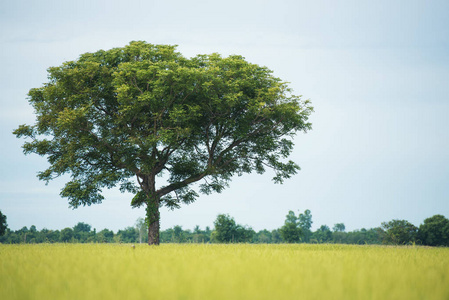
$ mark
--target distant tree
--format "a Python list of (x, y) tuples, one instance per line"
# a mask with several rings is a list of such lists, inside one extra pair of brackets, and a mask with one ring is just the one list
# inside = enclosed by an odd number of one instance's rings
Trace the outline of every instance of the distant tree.
[(128, 243), (134, 243), (139, 241), (139, 234), (135, 227), (128, 227), (126, 228), (118, 231), (116, 237), (117, 235), (117, 239), (119, 242)]
[(60, 241), (60, 233), (58, 230), (54, 231), (55, 230), (49, 230), (45, 228), (43, 228), (39, 233), (39, 237), (38, 242), (43, 243), (45, 242), (50, 243), (55, 243)]
[(172, 243), (173, 241), (173, 228), (168, 228), (168, 229), (161, 231), (160, 236), (160, 242), (163, 243)]
[[(204, 231), (200, 229), (199, 225), (196, 225), (193, 231), (193, 242), (198, 243), (204, 243), (209, 241), (210, 239), (210, 232), (209, 228), (207, 227)], [(209, 234), (207, 231), (209, 230)]]
[(60, 241), (63, 242), (70, 242), (74, 236), (74, 233), (72, 228), (64, 228), (60, 233)]
[(312, 233), (311, 230), (312, 222), (313, 224), (311, 212), (309, 209), (305, 210), (303, 214), (299, 214), (298, 220), (299, 224), (300, 229), (301, 227), (302, 233), (302, 238), (304, 242), (309, 242)]
[(420, 225), (418, 232), (418, 238), (422, 244), (432, 246), (449, 246), (449, 220), (442, 215), (435, 215), (431, 217), (426, 219), (425, 219), (423, 224)]
[(185, 237), (184, 232), (181, 226), (177, 225), (173, 227), (173, 232), (172, 241), (175, 243), (180, 243), (185, 242)]
[(7, 229), (7, 219), (6, 215), (2, 214), (1, 210), (0, 212), (0, 236), (4, 235)]
[(87, 242), (92, 241), (93, 235), (94, 235), (91, 231), (91, 225), (82, 222), (78, 222), (73, 228), (74, 238), (79, 242), (83, 243)]
[(286, 214), (286, 219), (283, 226), (280, 229), (280, 234), (283, 241), (289, 243), (296, 243), (300, 241), (301, 239), (301, 229), (299, 225), (298, 219), (293, 211), (289, 211), (287, 215)]
[(327, 225), (323, 225), (313, 233), (312, 238), (317, 242), (322, 243), (326, 243), (331, 241), (332, 239), (332, 233), (330, 229)]
[(280, 243), (282, 242), (282, 238), (280, 233), (280, 229), (275, 229), (271, 231), (271, 239), (272, 243)]
[(418, 229), (417, 227), (405, 220), (393, 220), (389, 222), (383, 222), (382, 227), (385, 231), (383, 243), (388, 244), (392, 244), (401, 245), (410, 243), (415, 242)]
[(25, 226), (23, 227), (19, 230), (18, 229), (17, 233), (20, 237), (20, 242), (23, 243), (27, 243), (27, 237), (29, 233), (29, 229)]
[(347, 239), (349, 234), (347, 232), (333, 231), (332, 234), (332, 240), (334, 243), (338, 243), (342, 244), (344, 243), (348, 243)]
[(73, 231), (76, 232), (87, 232), (87, 233), (91, 231), (91, 225), (82, 222), (79, 222), (73, 227)]
[(345, 231), (345, 227), (344, 223), (338, 223), (334, 225), (333, 230), (335, 232), (343, 232)]
[(234, 219), (228, 215), (226, 214), (219, 214), (214, 222), (215, 231), (214, 238), (217, 242), (226, 243), (232, 242), (235, 241), (237, 232), (236, 231), (236, 226), (237, 226)]
[(247, 242), (251, 241), (255, 233), (251, 228), (236, 224), (235, 219), (226, 214), (220, 214), (214, 222), (215, 229), (211, 237), (215, 242), (224, 243)]
[(241, 243), (247, 243), (252, 241), (254, 236), (256, 233), (252, 228), (248, 226), (244, 226), (239, 224), (237, 224), (236, 233), (237, 231), (237, 239), (234, 241)]
[(260, 231), (256, 233), (255, 237), (254, 242), (259, 243), (271, 243), (272, 241), (272, 233), (269, 231), (265, 229), (264, 230), (260, 230)]
[(344, 243), (344, 241), (347, 235), (346, 236), (345, 229), (345, 225), (342, 223), (336, 223), (338, 224), (334, 224), (332, 235), (332, 239), (334, 243)]
[(35, 225), (31, 225), (29, 230), (28, 231), (26, 235), (26, 242), (31, 243), (37, 243), (39, 240), (40, 239), (39, 234)]
[[(292, 136), (297, 132), (307, 132), (311, 127), (308, 118), (313, 110), (309, 103), (294, 95), (286, 82), (273, 76), (271, 70), (248, 62), (242, 57), (236, 55), (224, 58), (217, 54), (196, 56), (190, 59), (183, 57), (173, 46), (149, 44), (141, 41), (131, 43), (125, 47), (82, 54), (79, 58), (48, 69), (49, 83), (29, 91), (29, 101), (36, 113), (36, 124), (19, 126), (14, 132), (15, 136), (30, 138), (23, 146), (25, 154), (34, 153), (46, 157), (51, 166), (38, 175), (39, 179), (49, 181), (64, 174), (70, 174), (70, 179), (61, 191), (61, 196), (67, 198), (72, 208), (99, 203), (104, 199), (101, 190), (119, 185), (121, 191), (127, 191), (135, 195), (130, 203), (134, 207), (145, 206), (148, 225), (148, 244), (159, 244), (160, 206), (178, 208), (181, 203), (192, 203), (199, 195), (191, 188), (192, 183), (202, 181), (198, 191), (205, 193), (219, 192), (226, 188), (233, 176), (252, 172), (263, 173), (267, 167), (274, 170), (274, 182), (280, 183), (297, 172), (300, 167), (292, 161), (286, 161), (293, 148)], [(156, 178), (164, 172), (168, 173), (166, 185), (156, 188)]]
[(206, 228), (204, 232), (205, 234), (208, 238), (210, 241), (210, 238), (212, 231), (210, 227), (208, 226), (206, 226)]
[(200, 225), (196, 225), (193, 230), (193, 241), (196, 243), (198, 243), (200, 239), (201, 235), (202, 237), (202, 232), (199, 226)]
[(97, 241), (103, 243), (109, 243), (113, 242), (114, 235), (113, 231), (112, 231), (108, 229), (104, 229), (97, 233)]

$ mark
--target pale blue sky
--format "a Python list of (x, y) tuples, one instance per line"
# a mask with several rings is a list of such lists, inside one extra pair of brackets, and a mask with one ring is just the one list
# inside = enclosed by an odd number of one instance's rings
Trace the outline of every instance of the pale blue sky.
[(77, 58), (81, 53), (123, 46), (136, 39), (158, 44), (178, 44), (178, 50), (188, 57), (203, 53), (239, 54), (245, 56), (248, 61), (269, 67), (278, 77), (290, 82), (295, 92), (312, 101), (315, 111), (312, 117), (313, 130), (296, 138), (296, 146), (292, 157), (303, 169), (282, 186), (271, 183), (271, 174), (236, 177), (224, 193), (200, 197), (197, 202), (176, 211), (162, 210), (162, 229), (178, 224), (186, 228), (211, 226), (217, 214), (228, 213), (240, 223), (251, 225), (255, 230), (277, 228), (282, 225), (288, 210), (301, 211), (311, 209), (315, 228), (325, 223), (330, 226), (343, 221), (349, 230), (379, 226), (381, 222), (393, 219), (405, 219), (417, 225), (434, 214), (449, 215), (449, 1), (305, 1), (291, 0), (243, 1), (22, 1), (0, 1), (0, 89), (0, 139), (0, 210), (7, 215), (9, 227), (15, 229), (35, 224), (37, 228), (62, 229), (83, 220), (99, 230), (106, 228), (117, 230), (133, 224), (138, 217), (143, 217), (144, 209), (130, 209), (131, 196), (114, 190), (106, 191), (103, 204), (71, 210), (66, 200), (58, 197), (64, 179), (53, 181), (47, 186), (34, 175), (46, 167), (46, 159), (33, 155), (23, 156), (20, 146), (24, 141), (15, 138), (10, 132), (20, 124), (34, 122), (33, 112), (26, 99), (28, 90), (46, 83), (46, 69)]

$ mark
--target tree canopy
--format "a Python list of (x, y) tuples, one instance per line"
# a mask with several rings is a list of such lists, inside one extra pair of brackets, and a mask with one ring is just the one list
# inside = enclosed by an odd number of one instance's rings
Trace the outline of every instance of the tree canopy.
[[(100, 203), (104, 198), (101, 194), (102, 189), (116, 186), (135, 195), (131, 202), (132, 206), (146, 205), (146, 220), (149, 226), (149, 244), (159, 244), (159, 206), (164, 205), (176, 209), (180, 204), (193, 202), (199, 195), (189, 184), (200, 181), (199, 191), (206, 194), (222, 191), (234, 175), (255, 172), (262, 174), (268, 167), (274, 170), (276, 183), (281, 183), (299, 170), (298, 165), (287, 159), (293, 148), (292, 136), (297, 132), (310, 130), (311, 124), (307, 121), (312, 109), (309, 103), (294, 95), (286, 83), (275, 77), (268, 68), (249, 63), (243, 57), (234, 55), (224, 58), (217, 54), (199, 55), (189, 59), (182, 56), (174, 46), (149, 44), (145, 42), (132, 42), (125, 47), (82, 54), (79, 58), (48, 69), (49, 83), (29, 91), (29, 102), (34, 108), (37, 119), (34, 125), (22, 125), (13, 132), (18, 137), (30, 138), (23, 145), (25, 154), (34, 153), (47, 157), (50, 166), (37, 176), (47, 182), (64, 174), (70, 174), (71, 178), (61, 191), (61, 196), (67, 198), (71, 207)], [(156, 176), (166, 173), (167, 185), (156, 186)]]
[(449, 219), (448, 219), (442, 215), (435, 215), (431, 217), (424, 220), (424, 223), (419, 226), (418, 238), (419, 238), (421, 243), (428, 245), (435, 246), (449, 246)]
[(214, 222), (215, 229), (212, 233), (212, 240), (222, 243), (239, 242), (249, 242), (252, 238), (255, 233), (249, 226), (249, 228), (236, 223), (233, 218), (226, 214), (219, 214)]
[(385, 229), (385, 235), (384, 239), (385, 243), (400, 244), (406, 244), (410, 242), (415, 242), (418, 228), (409, 222), (405, 220), (390, 220), (392, 221), (382, 223), (382, 228)]

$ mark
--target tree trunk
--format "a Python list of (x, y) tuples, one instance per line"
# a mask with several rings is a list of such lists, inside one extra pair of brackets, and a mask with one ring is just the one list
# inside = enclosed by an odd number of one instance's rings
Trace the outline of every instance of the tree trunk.
[(147, 204), (147, 210), (146, 208), (148, 227), (148, 244), (151, 245), (159, 245), (160, 241), (159, 237), (160, 225), (159, 201), (159, 199), (155, 198), (157, 199), (150, 199)]
[(159, 239), (160, 223), (160, 215), (159, 211), (160, 199), (156, 192), (155, 185), (155, 174), (148, 174), (140, 177), (139, 183), (142, 189), (145, 194), (146, 214), (146, 223), (148, 226), (148, 245), (159, 245), (160, 241)]

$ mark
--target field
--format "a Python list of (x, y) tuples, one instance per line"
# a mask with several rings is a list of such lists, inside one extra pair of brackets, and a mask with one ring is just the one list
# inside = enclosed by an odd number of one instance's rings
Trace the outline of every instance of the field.
[(135, 248), (125, 244), (51, 244), (29, 245), (0, 245), (0, 299), (296, 299), (449, 299), (449, 248), (400, 247), (332, 245), (260, 245), (238, 244), (223, 245), (191, 244), (164, 244), (158, 247), (137, 244)]

